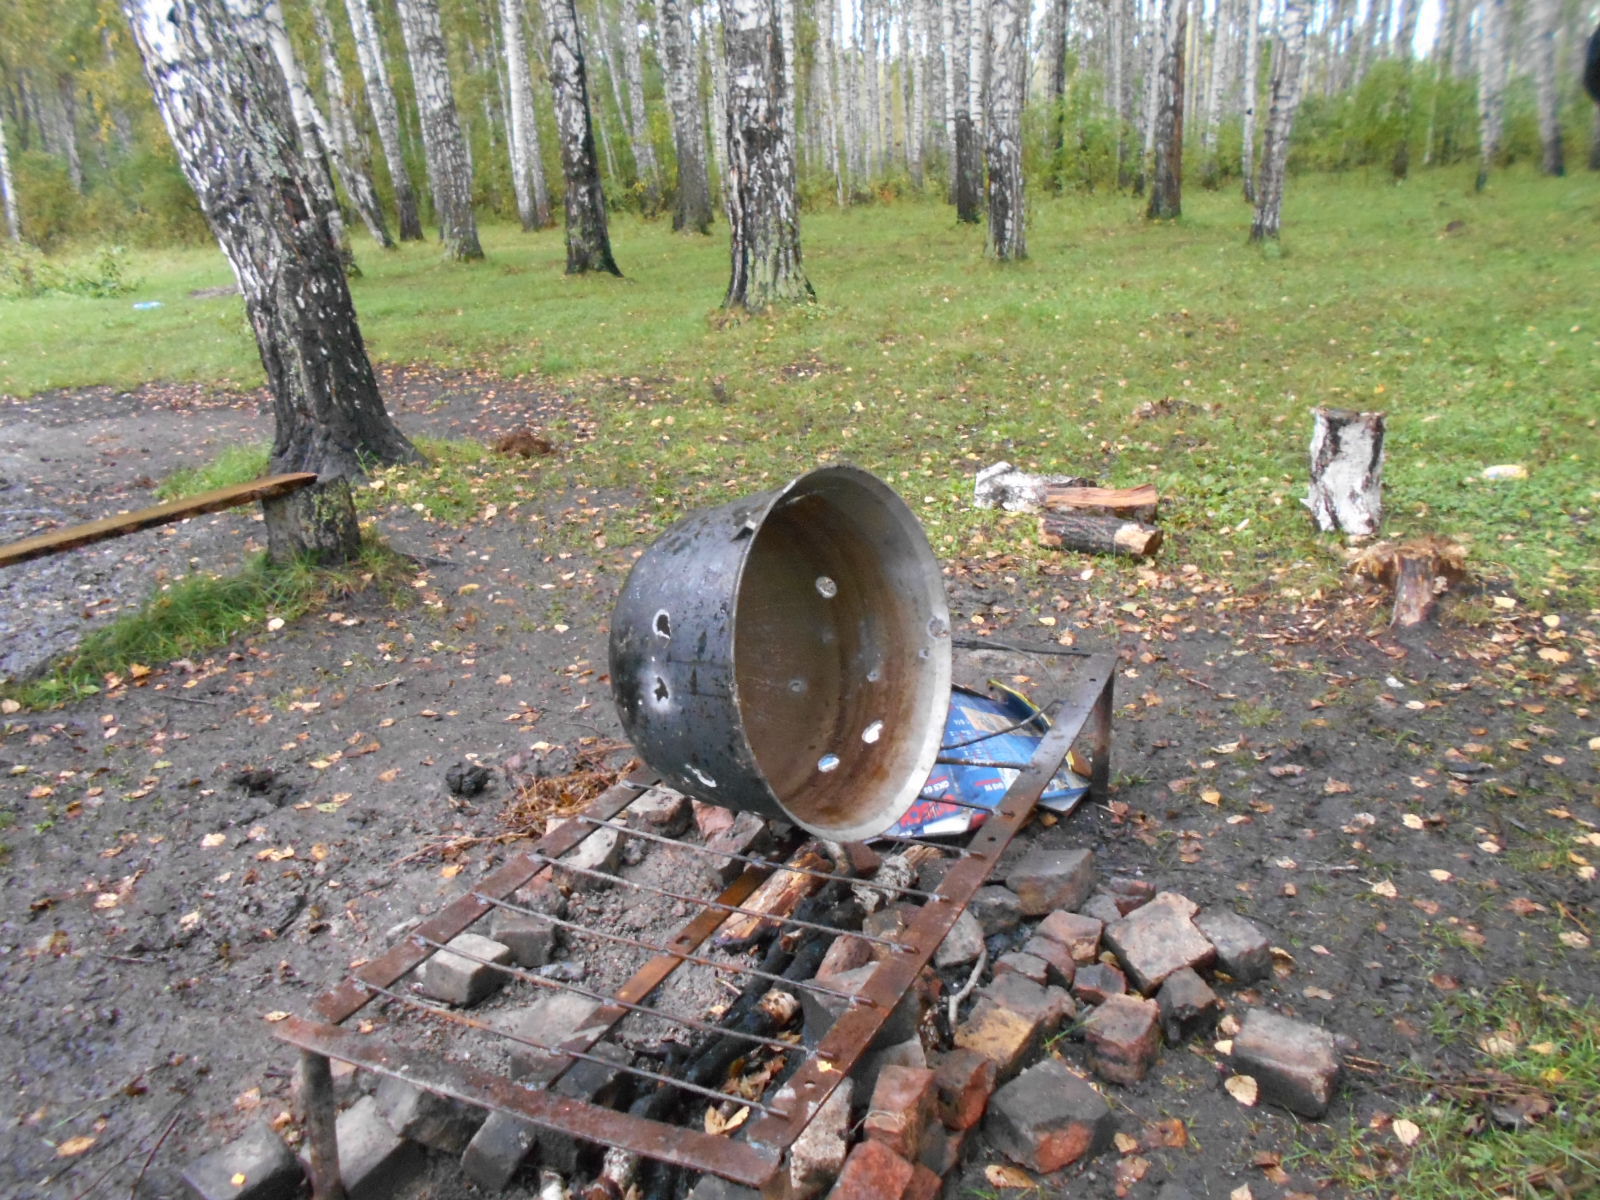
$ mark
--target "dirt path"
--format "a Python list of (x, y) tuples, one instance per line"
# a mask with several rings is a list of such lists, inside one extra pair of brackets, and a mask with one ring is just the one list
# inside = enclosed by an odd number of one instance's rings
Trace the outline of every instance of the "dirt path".
[[(617, 733), (604, 678), (605, 626), (631, 547), (588, 561), (547, 555), (535, 524), (503, 517), (446, 530), (398, 508), (382, 524), (397, 546), (429, 557), (414, 581), (418, 603), (398, 613), (368, 595), (276, 631), (263, 630), (205, 661), (161, 666), (68, 710), (6, 716), (0, 741), (9, 852), (0, 866), (1, 1194), (128, 1196), (177, 1196), (179, 1167), (256, 1119), (287, 1110), (291, 1060), (261, 1015), (299, 1009), (353, 960), (376, 953), (399, 921), (438, 906), (493, 867), (502, 851), (476, 847), (444, 864), (431, 848), (496, 831), (515, 778), (566, 769), (588, 740)], [(1084, 608), (1069, 576), (1014, 578), (1005, 559), (951, 569), (952, 606), (963, 628), (1030, 642), (1071, 632), (1082, 647), (1120, 650), (1114, 800), (1023, 840), (1095, 848), (1104, 870), (1137, 874), (1204, 904), (1226, 904), (1270, 930), (1283, 951), (1275, 978), (1229, 1000), (1273, 1005), (1338, 1032), (1362, 1062), (1325, 1126), (1229, 1100), (1210, 1049), (1169, 1051), (1144, 1085), (1111, 1091), (1126, 1130), (1172, 1115), (1186, 1122), (1188, 1145), (1145, 1152), (1152, 1168), (1137, 1182), (1114, 1176), (1115, 1154), (1098, 1160), (1071, 1184), (1074, 1194), (1152, 1196), (1168, 1178), (1215, 1197), (1248, 1182), (1256, 1200), (1319, 1189), (1290, 1162), (1281, 1180), (1261, 1165), (1397, 1105), (1391, 1071), (1400, 1064), (1461, 1065), (1471, 1039), (1442, 1048), (1430, 1020), (1452, 993), (1523, 979), (1576, 999), (1596, 994), (1594, 849), (1582, 840), (1599, 826), (1594, 625), (1568, 614), (1553, 626), (1509, 608), (1495, 627), (1409, 647), (1359, 634), (1362, 611), (1304, 611), (1174, 569), (1136, 606)], [(255, 399), (152, 390), (131, 397), (93, 391), (3, 406), (6, 538), (26, 535), (29, 509), (80, 519), (147, 501), (148, 481), (266, 431)], [(34, 652), (75, 638), (84, 613), (135, 603), (150, 583), (196, 559), (223, 568), (251, 545), (251, 516), (231, 513), (67, 558), (1, 594), (9, 655), (18, 627), (42, 628)], [(390, 399), (406, 429), (486, 438), (519, 425), (583, 421), (572, 401), (498, 380), (429, 374), (391, 378)], [(495, 768), (490, 791), (468, 802), (445, 789), (445, 769), (464, 760)], [(439, 1161), (417, 1195), (467, 1196), (452, 1163)], [(973, 1189), (991, 1157), (980, 1143), (968, 1156)], [(232, 782), (246, 768), (271, 772), (256, 792)], [(78, 1158), (55, 1153), (72, 1136), (96, 1139)]]

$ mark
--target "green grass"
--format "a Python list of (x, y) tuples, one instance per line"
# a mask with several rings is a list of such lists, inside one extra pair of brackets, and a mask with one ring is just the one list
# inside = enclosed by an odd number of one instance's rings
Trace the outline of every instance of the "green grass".
[(172, 500), (209, 491), (251, 482), (267, 474), (271, 448), (264, 444), (228, 447), (205, 466), (179, 469), (162, 481), (156, 490), (161, 500)]
[[(302, 562), (274, 568), (264, 554), (250, 561), (239, 574), (224, 577), (205, 573), (188, 576), (157, 592), (139, 612), (120, 618), (90, 634), (76, 650), (56, 661), (44, 677), (0, 688), (0, 693), (28, 708), (45, 708), (99, 692), (111, 677), (123, 677), (149, 666), (203, 655), (247, 631), (263, 631), (273, 617), (288, 622), (326, 602), (330, 596), (347, 595), (370, 586), (384, 586), (406, 567), (403, 559), (369, 535), (359, 561), (337, 568), (318, 568)], [(397, 596), (404, 595), (404, 588), (389, 589)]]
[[(888, 477), (919, 511), (941, 556), (1007, 550), (1038, 558), (1030, 521), (1005, 523), (968, 507), (972, 471), (1001, 457), (1029, 469), (1087, 474), (1114, 485), (1155, 482), (1165, 494), (1163, 563), (1228, 572), (1242, 588), (1273, 578), (1307, 592), (1334, 584), (1343, 570), (1339, 539), (1312, 535), (1301, 505), (1312, 406), (1326, 404), (1388, 411), (1387, 536), (1437, 533), (1469, 540), (1472, 569), (1513, 583), (1538, 605), (1600, 602), (1594, 463), (1600, 459), (1591, 377), (1600, 341), (1592, 287), (1600, 268), (1600, 175), (1547, 179), (1513, 168), (1476, 197), (1468, 168), (1420, 174), (1401, 188), (1359, 173), (1291, 181), (1282, 254), (1247, 247), (1248, 209), (1231, 193), (1189, 190), (1181, 222), (1148, 225), (1135, 198), (1119, 195), (1033, 198), (1027, 262), (1000, 267), (982, 259), (982, 229), (957, 227), (945, 205), (921, 201), (804, 215), (803, 246), (818, 305), (732, 324), (717, 319), (727, 273), (725, 228), (709, 239), (677, 237), (662, 223), (617, 218), (612, 237), (627, 279), (565, 277), (562, 233), (485, 228), (485, 263), (450, 265), (431, 243), (384, 253), (358, 240), (363, 275), (351, 285), (374, 358), (528, 374), (568, 391), (599, 420), (598, 438), (572, 450), (566, 475), (645, 496), (641, 537), (681, 511), (778, 482), (820, 461), (845, 457)], [(0, 390), (26, 394), (59, 387), (172, 379), (255, 385), (261, 372), (238, 298), (188, 300), (188, 291), (230, 279), (213, 249), (129, 256), (137, 293), (105, 301), (65, 296), (0, 300)], [(1521, 462), (1529, 478), (1490, 484), (1477, 478), (1486, 465)], [(1105, 564), (1096, 586), (1137, 589), (1132, 569)], [(500, 463), (443, 465), (487, 480)], [(162, 299), (162, 309), (132, 311), (138, 299)]]
[[(1322, 1162), (1343, 1194), (1355, 1196), (1404, 1196), (1409, 1200), (1482, 1200), (1591, 1195), (1600, 1174), (1600, 1113), (1593, 1101), (1600, 1088), (1600, 1006), (1591, 999), (1578, 1004), (1523, 983), (1509, 983), (1491, 995), (1463, 994), (1441, 1007), (1433, 1023), (1435, 1035), (1470, 1056), (1470, 1065), (1457, 1071), (1407, 1069), (1404, 1091), (1422, 1099), (1403, 1103), (1393, 1123), (1352, 1127), (1329, 1154), (1307, 1153), (1306, 1162)], [(1521, 1111), (1535, 1118), (1516, 1128), (1502, 1128), (1506, 1114)], [(1409, 1147), (1402, 1141), (1400, 1120), (1415, 1125), (1418, 1137)]]

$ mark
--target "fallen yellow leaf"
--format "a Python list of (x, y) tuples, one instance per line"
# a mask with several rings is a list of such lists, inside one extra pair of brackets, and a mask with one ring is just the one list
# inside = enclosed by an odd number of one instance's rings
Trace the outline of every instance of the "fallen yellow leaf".
[(1020, 1168), (1007, 1164), (991, 1164), (985, 1167), (985, 1178), (992, 1187), (1003, 1189), (1014, 1189), (1031, 1188), (1035, 1186), (1035, 1180)]
[(1259, 1092), (1257, 1081), (1253, 1077), (1243, 1074), (1230, 1076), (1223, 1085), (1228, 1092), (1236, 1101), (1245, 1106), (1253, 1106), (1257, 1103)]
[(90, 1135), (79, 1135), (67, 1139), (56, 1147), (56, 1157), (76, 1157), (86, 1152), (96, 1143), (97, 1139)]

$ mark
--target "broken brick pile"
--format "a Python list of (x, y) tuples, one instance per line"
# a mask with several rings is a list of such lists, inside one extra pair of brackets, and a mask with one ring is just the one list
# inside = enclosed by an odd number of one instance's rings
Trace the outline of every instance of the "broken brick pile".
[[(1265, 932), (1228, 909), (1203, 909), (1183, 896), (1130, 877), (1099, 878), (1089, 851), (1030, 849), (996, 883), (979, 890), (877, 1041), (790, 1150), (784, 1181), (793, 1200), (934, 1200), (978, 1132), (994, 1150), (1032, 1172), (1049, 1175), (1110, 1147), (1117, 1123), (1099, 1085), (1138, 1086), (1166, 1047), (1214, 1034), (1224, 1011), (1214, 983), (1250, 984), (1272, 972), (1273, 951)], [(530, 1157), (576, 1184), (580, 1147), (570, 1139), (505, 1114), (484, 1112), (386, 1077), (369, 1096), (350, 1070), (335, 1063), (335, 1077), (350, 1103), (337, 1122), (342, 1176), (351, 1200), (393, 1195), (419, 1170), (421, 1146), (460, 1156), (465, 1174), (486, 1191), (506, 1188)], [(1312, 1119), (1326, 1112), (1342, 1068), (1332, 1035), (1317, 1027), (1256, 1007), (1226, 1019), (1232, 1072), (1250, 1077), (1260, 1098)], [(489, 937), (466, 933), (450, 944), (471, 957), (441, 951), (428, 963), (420, 988), (437, 1000), (463, 1006), (478, 1003), (504, 976), (485, 962), (538, 966), (550, 959), (549, 927), (523, 916)], [(190, 1165), (184, 1176), (196, 1196), (273, 1200), (297, 1193), (301, 1164), (272, 1131), (263, 1126)], [(831, 992), (851, 994), (864, 985), (885, 947), (907, 919), (908, 909), (891, 904), (869, 915), (860, 936), (842, 935), (829, 947), (816, 976)], [(604, 1103), (613, 1076), (600, 1061), (569, 1061), (531, 1049), (511, 1062), (511, 1076), (533, 1084), (567, 1067), (554, 1086), (563, 1094)], [(549, 1046), (580, 1033), (599, 1004), (559, 992), (515, 1012), (511, 1019)], [(808, 1045), (835, 1020), (846, 999), (804, 991), (802, 1002)], [(748, 1200), (758, 1193), (706, 1176), (691, 1193), (692, 1200)], [(559, 912), (562, 890), (547, 877), (517, 897), (523, 906)], [(991, 946), (998, 949), (985, 982), (964, 998), (965, 1014), (940, 993), (983, 973)], [(938, 1031), (944, 1013), (959, 1014), (947, 1043)], [(1077, 1070), (1059, 1053), (1081, 1039)]]

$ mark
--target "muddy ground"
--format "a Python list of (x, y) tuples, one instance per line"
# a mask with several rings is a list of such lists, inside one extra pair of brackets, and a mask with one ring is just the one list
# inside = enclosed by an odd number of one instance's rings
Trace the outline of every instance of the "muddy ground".
[[(399, 610), (369, 592), (195, 662), (159, 664), (65, 710), (6, 714), (0, 744), (6, 853), (0, 871), (0, 1195), (175, 1197), (180, 1166), (256, 1121), (288, 1110), (292, 1054), (273, 1038), (267, 1012), (299, 1011), (351, 961), (376, 954), (402, 919), (435, 909), (515, 849), (484, 842), (443, 859), (448, 845), (498, 833), (519, 779), (564, 771), (618, 733), (604, 677), (606, 620), (634, 547), (563, 559), (541, 550), (540, 524), (514, 512), (446, 530), (399, 505), (381, 521), (393, 546), (417, 557), (413, 603)], [(1065, 558), (1053, 574), (1021, 574), (1005, 555), (950, 564), (946, 572), (958, 627), (999, 641), (1115, 650), (1119, 655), (1112, 802), (1025, 832), (1020, 843), (1093, 847), (1104, 871), (1139, 875), (1203, 904), (1226, 905), (1268, 929), (1282, 953), (1270, 982), (1223, 991), (1232, 1011), (1263, 1004), (1323, 1025), (1344, 1039), (1352, 1070), (1325, 1123), (1235, 1103), (1209, 1045), (1169, 1051), (1142, 1085), (1104, 1088), (1137, 1146), (1044, 1182), (1082, 1196), (1152, 1196), (1170, 1179), (1200, 1196), (1340, 1194), (1296, 1148), (1326, 1146), (1349, 1124), (1379, 1121), (1414, 1091), (1407, 1074), (1470, 1071), (1480, 1031), (1436, 1020), (1456, 996), (1519, 980), (1577, 1000), (1597, 993), (1595, 862), (1600, 862), (1595, 614), (1537, 611), (1536, 600), (1489, 585), (1488, 623), (1394, 641), (1374, 600), (1336, 596), (1310, 603), (1282, 588), (1246, 596), (1177, 562), (1159, 564), (1137, 604), (1086, 604), (1077, 575), (1093, 563)], [(0, 531), (7, 539), (148, 502), (152, 482), (233, 442), (269, 436), (259, 397), (156, 388), (0, 400)], [(4, 674), (15, 674), (192, 564), (225, 570), (261, 543), (259, 522), (244, 512), (213, 516), (12, 571), (0, 580)], [(485, 438), (528, 425), (567, 445), (591, 428), (582, 400), (496, 379), (416, 373), (387, 380), (391, 406), (407, 431)], [(560, 480), (543, 518), (580, 520), (600, 502), (558, 456), (529, 464)], [(457, 762), (492, 768), (490, 789), (469, 801), (449, 792), (444, 775)], [(413, 1195), (471, 1196), (451, 1162), (435, 1161)], [(996, 1158), (979, 1140), (952, 1195), (988, 1188), (982, 1169)], [(1155, 1146), (1141, 1131), (1175, 1116), (1188, 1132), (1185, 1146)], [(1024, 687), (1048, 687), (1046, 659), (1013, 656)], [(246, 769), (271, 773), (255, 792), (234, 781)]]

